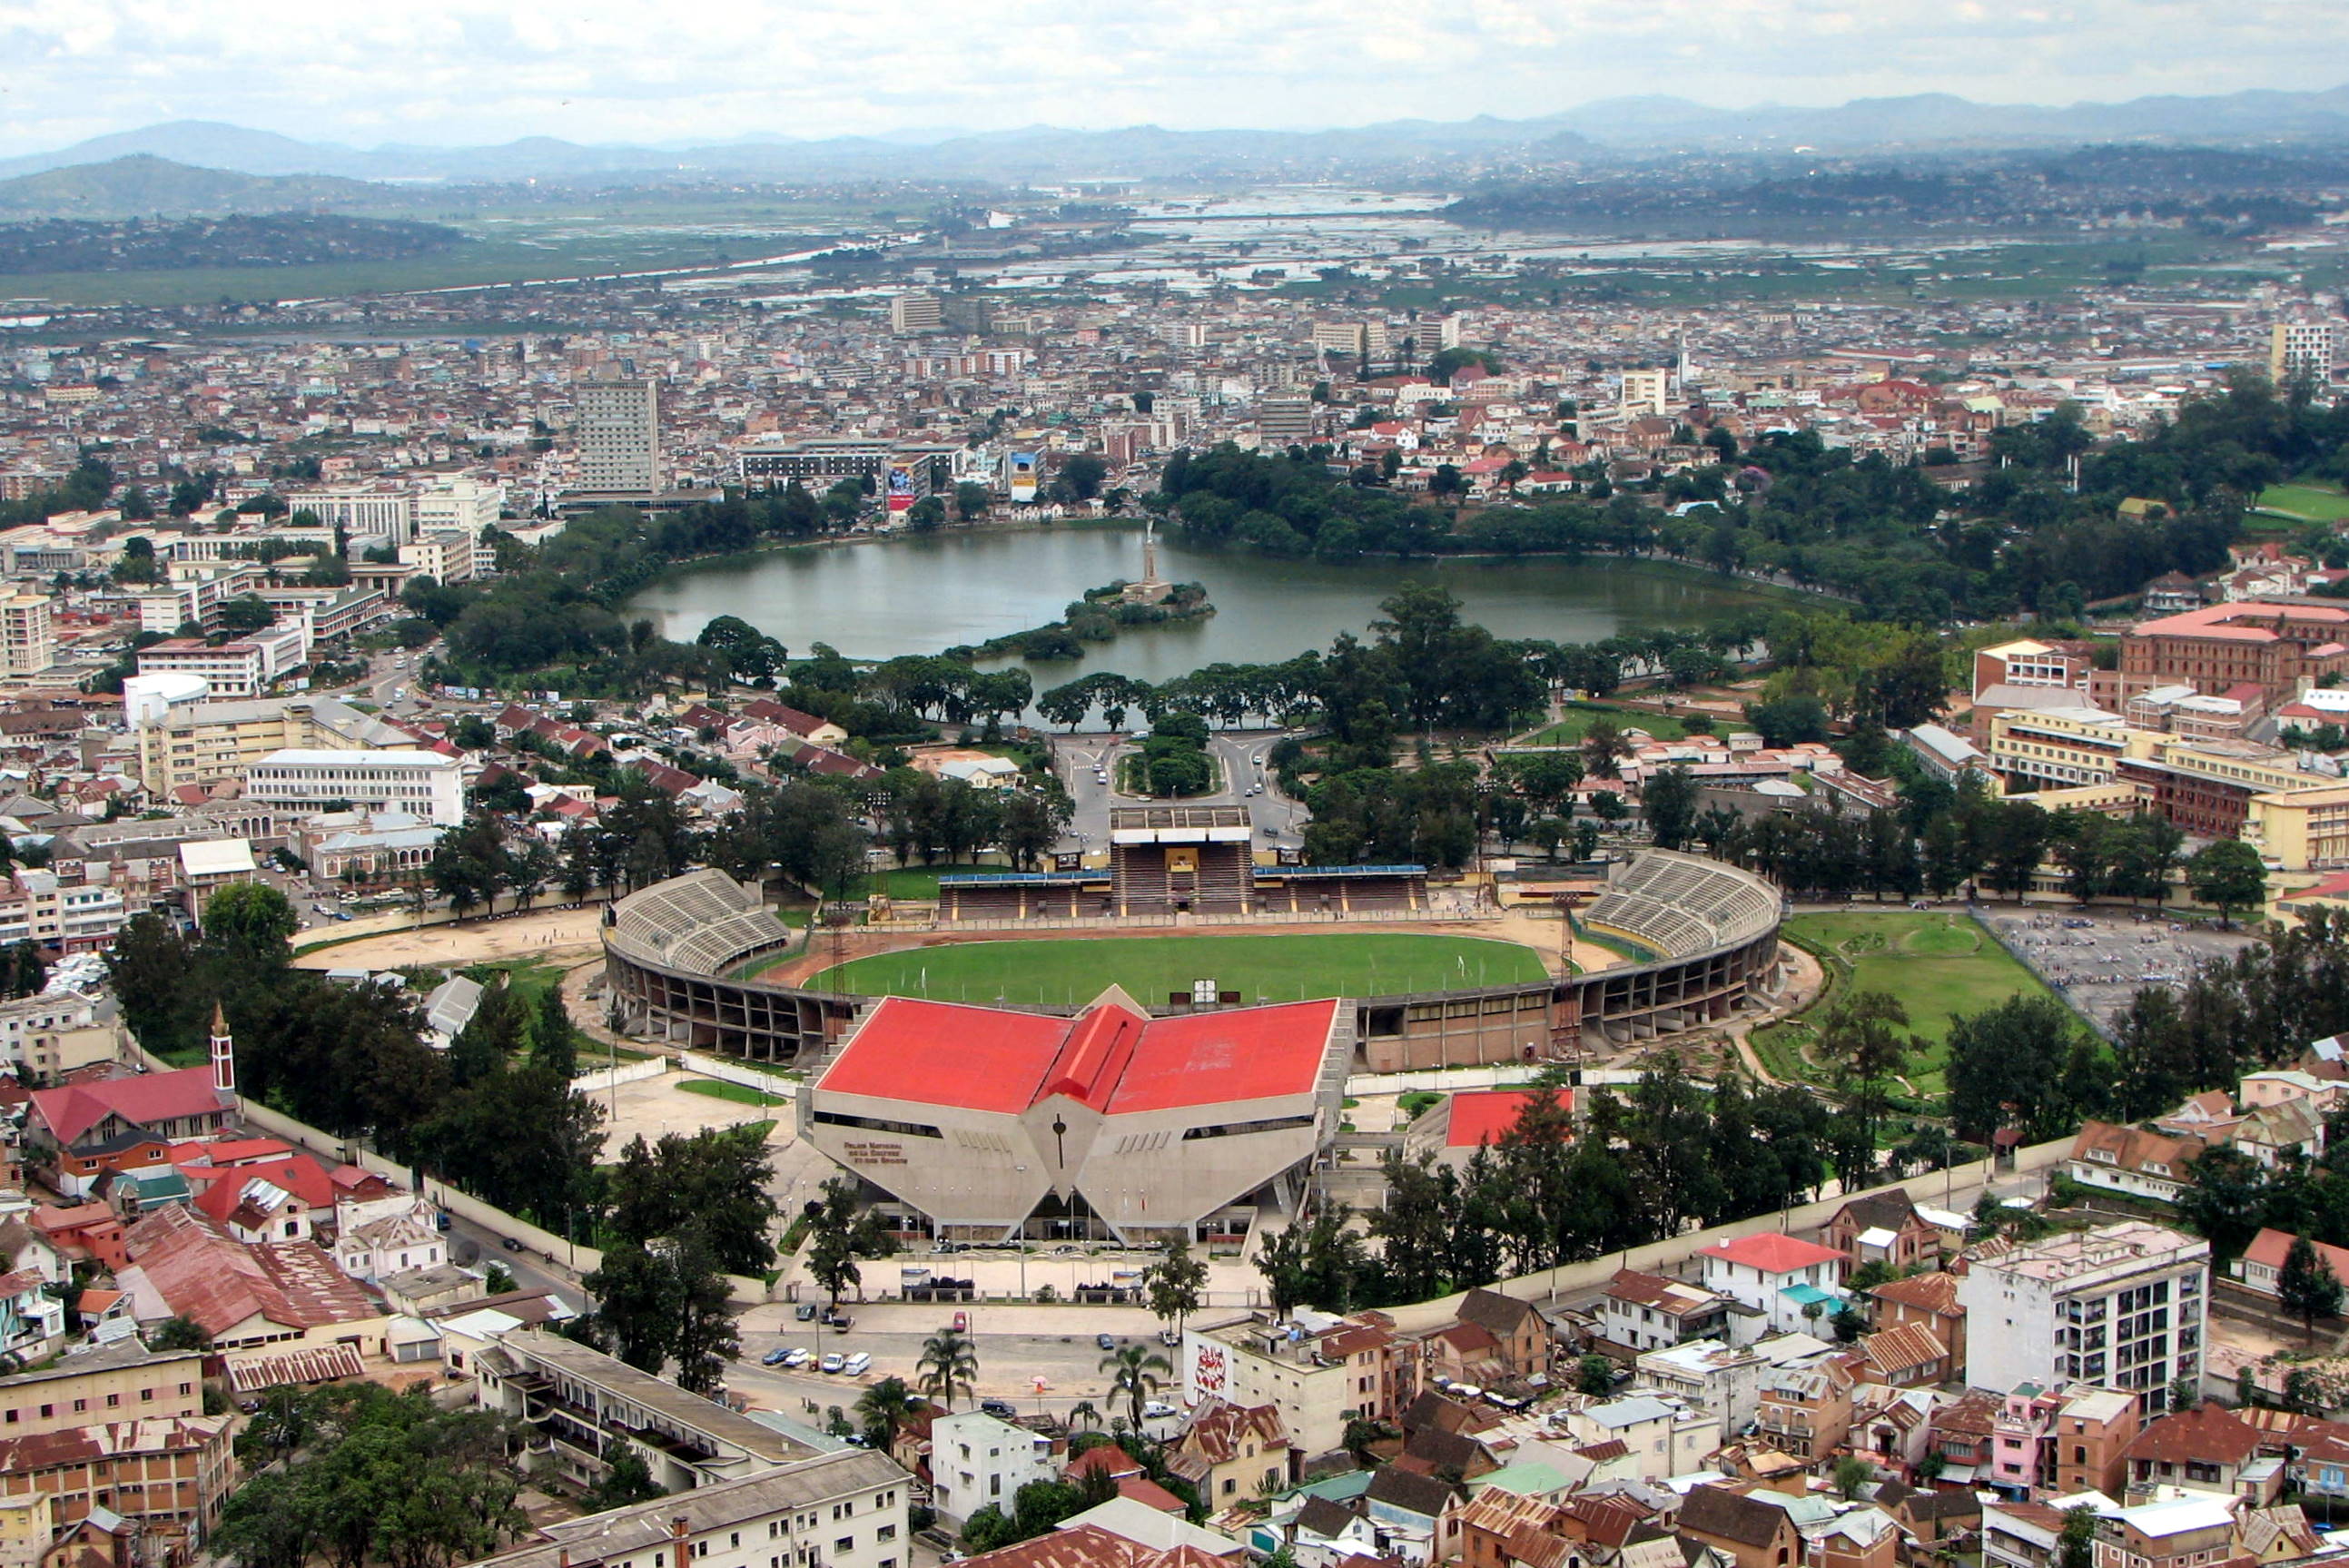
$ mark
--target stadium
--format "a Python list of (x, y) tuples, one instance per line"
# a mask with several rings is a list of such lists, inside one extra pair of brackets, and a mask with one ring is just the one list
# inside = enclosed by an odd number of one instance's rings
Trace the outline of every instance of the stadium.
[(1729, 1017), (1777, 985), (1780, 897), (1765, 881), (1715, 861), (1661, 850), (1636, 852), (1572, 918), (1573, 952), (1596, 961), (1556, 975), (1528, 944), (1466, 934), (1470, 904), (1413, 867), (1342, 868), (1352, 875), (1256, 864), (1221, 807), (1128, 819), (1106, 869), (942, 880), (937, 905), (906, 929), (864, 927), (858, 957), (809, 951), (749, 886), (709, 870), (635, 892), (606, 912), (605, 998), (620, 1027), (642, 1038), (806, 1072), (797, 1105), (799, 1136), (864, 1181), (902, 1233), (977, 1242), (1109, 1239), (1137, 1245), (1168, 1233), (1243, 1235), (1261, 1208), (1287, 1211), (1335, 1147), (1348, 1075), (1477, 1064), (1580, 1061), (1608, 1049)]
[[(1314, 988), (1312, 942), (1348, 935), (1457, 937), (1458, 924), (1435, 909), (1420, 868), (1332, 868), (1369, 874), (1329, 878), (1335, 907), (1322, 911), (1318, 890), (1302, 913), (1289, 892), (1303, 868), (1237, 868), (1229, 899), (1248, 906), (1219, 913), (1165, 910), (1164, 901), (1187, 896), (1181, 879), (1201, 876), (1202, 854), (1184, 869), (1183, 845), (1153, 845), (1143, 863), (1155, 909), (1123, 888), (1113, 866), (1103, 896), (1131, 913), (1048, 913), (1032, 903), (1055, 880), (1091, 884), (1096, 872), (969, 880), (994, 884), (983, 916), (952, 918), (950, 879), (941, 879), (939, 917), (915, 926), (859, 932), (866, 949), (932, 954), (964, 941), (1045, 940), (1080, 968), (1117, 943), (1141, 936), (1163, 944), (1247, 934), (1261, 962), (1294, 970), (1301, 999), (1345, 994), (1361, 1068), (1378, 1072), (1518, 1061), (1577, 1061), (1610, 1047), (1673, 1034), (1733, 1016), (1777, 985), (1780, 897), (1771, 884), (1742, 870), (1694, 855), (1647, 849), (1611, 867), (1606, 887), (1575, 914), (1577, 931), (1647, 957), (1609, 958), (1574, 974), (1479, 984), (1464, 957), (1444, 973), (1425, 964), (1396, 968), (1403, 983), (1352, 995)], [(765, 967), (797, 939), (748, 886), (704, 870), (631, 893), (608, 910), (605, 932), (606, 999), (623, 1031), (646, 1039), (783, 1068), (819, 1069), (875, 996), (826, 981), (840, 972), (815, 967), (792, 985)], [(1155, 1016), (1280, 1000), (1281, 995), (1216, 985), (1146, 992)], [(1111, 983), (1106, 977), (1057, 995), (1023, 1002), (1008, 987), (957, 998), (1051, 1016), (1072, 1016)], [(1024, 902), (1027, 916), (999, 913), (1007, 900)], [(1223, 823), (1175, 825), (1178, 833), (1211, 831)]]

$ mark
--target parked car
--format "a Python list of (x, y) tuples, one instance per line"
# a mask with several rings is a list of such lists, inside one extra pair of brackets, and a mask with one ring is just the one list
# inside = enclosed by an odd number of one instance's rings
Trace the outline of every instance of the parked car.
[(788, 1348), (779, 1346), (766, 1353), (761, 1358), (761, 1365), (771, 1367), (783, 1365), (788, 1359), (791, 1353)]
[(982, 1412), (1004, 1420), (1016, 1419), (1018, 1413), (1016, 1408), (1010, 1402), (999, 1398), (987, 1398), (980, 1401), (980, 1408)]
[(1113, 1351), (1117, 1346), (1117, 1339), (1112, 1335), (1103, 1331), (1096, 1336), (1097, 1347), (1105, 1352)]
[(837, 1374), (843, 1371), (847, 1357), (841, 1352), (835, 1351), (824, 1354), (820, 1364), (820, 1371), (825, 1374)]
[(814, 1356), (811, 1351), (803, 1347), (792, 1347), (786, 1353), (781, 1365), (787, 1368), (800, 1368), (805, 1367), (814, 1360)]
[(1162, 1329), (1159, 1333), (1158, 1337), (1161, 1344), (1171, 1348), (1179, 1347), (1182, 1342), (1182, 1335), (1172, 1327)]
[(835, 1311), (825, 1315), (823, 1320), (827, 1326), (839, 1332), (846, 1332), (852, 1326), (854, 1320), (849, 1315)]
[(968, 1314), (965, 1311), (957, 1311), (954, 1315), (951, 1325), (953, 1330), (958, 1334), (968, 1333)]
[(848, 1376), (861, 1376), (871, 1368), (873, 1359), (870, 1353), (860, 1351), (847, 1357), (842, 1370)]
[(817, 1317), (818, 1308), (814, 1303), (802, 1303), (795, 1307), (794, 1315), (796, 1321), (806, 1322), (813, 1321)]
[(1145, 1420), (1166, 1419), (1175, 1418), (1179, 1413), (1175, 1407), (1164, 1401), (1152, 1400), (1145, 1402), (1142, 1408), (1142, 1415)]

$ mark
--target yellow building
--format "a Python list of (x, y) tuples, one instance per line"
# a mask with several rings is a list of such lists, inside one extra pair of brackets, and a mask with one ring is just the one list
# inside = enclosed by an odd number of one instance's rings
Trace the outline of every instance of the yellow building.
[(35, 1568), (54, 1537), (54, 1507), (50, 1494), (37, 1491), (22, 1496), (0, 1498), (0, 1568)]
[(2013, 708), (2001, 710), (1991, 718), (1987, 748), (1991, 769), (2011, 783), (2027, 782), (2061, 789), (2111, 782), (2121, 758), (2150, 757), (2156, 746), (2168, 738), (2153, 731), (2130, 728), (2119, 716), (2093, 707), (2076, 707), (2044, 709)]
[(393, 749), (417, 747), (415, 737), (332, 696), (302, 696), (195, 703), (171, 707), (133, 731), (140, 786), (157, 796), (181, 787), (244, 777), (250, 769), (277, 751), (308, 749)]
[(198, 1417), (202, 1414), (202, 1351), (150, 1353), (134, 1340), (67, 1359), (45, 1369), (0, 1377), (0, 1435), (9, 1439), (40, 1436), (99, 1423), (132, 1419)]
[(2316, 787), (2255, 796), (2250, 803), (2250, 816), (2241, 836), (2288, 873), (2349, 867), (2349, 783), (2335, 782)]

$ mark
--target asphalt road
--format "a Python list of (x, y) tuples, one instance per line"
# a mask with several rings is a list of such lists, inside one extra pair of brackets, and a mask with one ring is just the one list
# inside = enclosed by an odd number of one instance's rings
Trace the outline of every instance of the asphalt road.
[[(1213, 731), (1207, 748), (1220, 772), (1220, 787), (1212, 793), (1185, 799), (1184, 805), (1240, 804), (1249, 809), (1259, 848), (1297, 847), (1309, 815), (1303, 804), (1281, 794), (1262, 762), (1281, 735), (1280, 731)], [(1075, 805), (1070, 832), (1060, 847), (1064, 851), (1093, 851), (1106, 846), (1110, 813), (1113, 807), (1151, 804), (1148, 799), (1122, 793), (1115, 787), (1116, 769), (1108, 766), (1114, 758), (1135, 748), (1124, 736), (1084, 733), (1053, 738), (1054, 761)], [(1096, 769), (1106, 769), (1112, 777), (1105, 782), (1096, 778)]]
[[(840, 1334), (814, 1323), (791, 1323), (782, 1334), (744, 1331), (741, 1359), (726, 1371), (727, 1386), (762, 1406), (821, 1423), (824, 1408), (834, 1404), (850, 1410), (864, 1388), (894, 1375), (913, 1385), (926, 1334), (868, 1331), (859, 1326)], [(1009, 1400), (1021, 1415), (1049, 1414), (1063, 1419), (1075, 1404), (1090, 1401), (1106, 1420), (1113, 1410), (1106, 1376), (1098, 1369), (1102, 1354), (1091, 1337), (1081, 1336), (988, 1335), (982, 1330), (975, 1340), (978, 1357), (978, 1397)], [(815, 1353), (865, 1351), (874, 1358), (871, 1369), (862, 1377), (762, 1366), (760, 1358), (777, 1346), (803, 1346)], [(1179, 1415), (1147, 1424), (1154, 1429), (1179, 1425)], [(1174, 1405), (1179, 1389), (1168, 1387), (1155, 1397)], [(1036, 1392), (1038, 1377), (1049, 1385), (1046, 1393)], [(1152, 1339), (1151, 1347), (1174, 1359)]]

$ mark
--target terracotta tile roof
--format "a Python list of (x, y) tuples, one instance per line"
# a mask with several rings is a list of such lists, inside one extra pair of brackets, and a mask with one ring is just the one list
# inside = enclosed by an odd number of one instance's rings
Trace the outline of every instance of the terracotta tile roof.
[(2189, 1136), (2171, 1137), (2100, 1121), (2089, 1121), (2083, 1126), (2071, 1150), (2070, 1159), (2092, 1166), (2104, 1166), (2131, 1172), (2146, 1172), (2149, 1164), (2163, 1167), (2157, 1179), (2184, 1179), (2191, 1163), (2206, 1150), (2202, 1139)]
[(1867, 1293), (1879, 1301), (1926, 1311), (1946, 1317), (1961, 1317), (1964, 1310), (1957, 1304), (1958, 1276), (1941, 1272), (1930, 1272), (1881, 1283)]
[(1860, 1344), (1868, 1363), (1888, 1377), (1910, 1376), (1946, 1358), (1949, 1349), (1922, 1324), (1909, 1324), (1867, 1336)]

